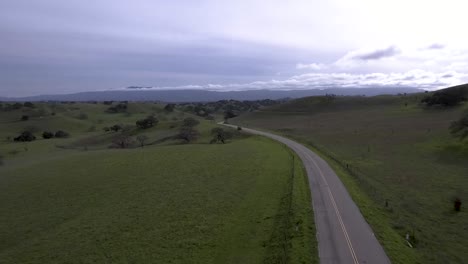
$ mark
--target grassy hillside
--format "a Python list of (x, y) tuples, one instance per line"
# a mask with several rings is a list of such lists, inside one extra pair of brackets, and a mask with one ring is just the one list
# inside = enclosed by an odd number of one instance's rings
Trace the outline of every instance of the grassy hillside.
[[(425, 107), (419, 102), (429, 94), (367, 97), (313, 97), (300, 99), (244, 115), (231, 121), (232, 123), (274, 131), (298, 140), (306, 144), (326, 158), (341, 177), (394, 263), (464, 263), (468, 257), (468, 253), (465, 249), (468, 241), (468, 218), (465, 204), (468, 199), (468, 144), (452, 137), (448, 129), (452, 121), (458, 120), (468, 109), (467, 103), (454, 107)], [(461, 212), (454, 212), (454, 197), (460, 198), (463, 203)], [(408, 248), (405, 239), (406, 234), (410, 234), (414, 248)]]
[[(190, 144), (181, 144), (180, 140), (174, 138), (186, 114), (181, 112), (165, 113), (160, 105), (133, 103), (125, 113), (108, 114), (104, 111), (110, 106), (101, 104), (38, 104), (33, 108), (24, 108), (8, 111), (0, 111), (0, 154), (4, 157), (0, 170), (0, 263), (317, 263), (315, 233), (308, 189), (305, 175), (300, 163), (288, 149), (268, 139), (238, 135), (224, 144), (208, 144), (211, 138), (210, 131), (216, 124), (204, 120), (196, 127), (200, 134), (199, 138)], [(135, 143), (124, 149), (108, 148), (120, 132), (104, 132), (102, 128), (118, 123), (131, 125), (150, 114), (154, 114), (160, 121), (155, 127), (147, 129), (130, 129), (131, 138), (145, 133), (149, 139), (145, 147), (141, 148)], [(40, 139), (42, 130), (66, 130), (72, 136), (62, 139)], [(12, 138), (25, 129), (34, 131), (38, 139), (31, 142), (13, 142)], [(29, 115), (28, 121), (20, 121), (22, 115)]]

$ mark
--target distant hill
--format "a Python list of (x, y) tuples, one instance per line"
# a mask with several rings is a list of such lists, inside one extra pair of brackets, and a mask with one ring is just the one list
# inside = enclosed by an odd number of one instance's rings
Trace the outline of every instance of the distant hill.
[(310, 96), (315, 96), (328, 94), (343, 95), (347, 96), (352, 95), (360, 95), (371, 96), (387, 94), (410, 93), (422, 92), (424, 90), (413, 88), (336, 88), (320, 90), (319, 89), (301, 90), (292, 90), (288, 91), (282, 90), (257, 90), (235, 91), (228, 91), (224, 92), (218, 91), (196, 90), (152, 90), (136, 89), (132, 87), (127, 90), (102, 91), (57, 95), (45, 95), (16, 98), (0, 98), (3, 101), (103, 101), (107, 100), (122, 101), (151, 101), (174, 102), (206, 102), (232, 99), (235, 100), (252, 100), (271, 99), (273, 100), (285, 98), (298, 98)]

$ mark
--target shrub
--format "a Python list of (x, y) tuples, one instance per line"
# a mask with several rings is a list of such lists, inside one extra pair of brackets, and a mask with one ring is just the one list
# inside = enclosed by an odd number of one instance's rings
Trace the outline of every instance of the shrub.
[(117, 132), (123, 129), (123, 125), (119, 124), (116, 124), (111, 127), (110, 128), (111, 131)]
[(21, 142), (28, 142), (33, 141), (37, 138), (29, 131), (23, 131), (19, 136), (14, 138), (14, 141)]
[(25, 121), (29, 120), (29, 116), (28, 115), (24, 115), (21, 117), (21, 121)]
[(55, 136), (57, 138), (66, 138), (70, 136), (69, 133), (66, 132), (61, 130), (57, 130), (59, 131), (56, 131)]
[(42, 135), (43, 138), (45, 139), (49, 139), (54, 137), (54, 133), (49, 131), (44, 131)]

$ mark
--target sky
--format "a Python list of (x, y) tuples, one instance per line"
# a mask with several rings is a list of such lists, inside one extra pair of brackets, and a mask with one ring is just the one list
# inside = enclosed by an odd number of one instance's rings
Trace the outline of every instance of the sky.
[(130, 86), (152, 87), (150, 89), (199, 89), (222, 90), (267, 89), (302, 89), (338, 87), (413, 87), (433, 90), (468, 82), (468, 37), (466, 33), (466, 1), (456, 0), (435, 1), (431, 0), (326, 0), (240, 0), (236, 1), (216, 0), (173, 0), (169, 1), (153, 0), (66, 0), (1, 0), (0, 5), (0, 96), (24, 96), (44, 94), (58, 94), (100, 90), (125, 89)]

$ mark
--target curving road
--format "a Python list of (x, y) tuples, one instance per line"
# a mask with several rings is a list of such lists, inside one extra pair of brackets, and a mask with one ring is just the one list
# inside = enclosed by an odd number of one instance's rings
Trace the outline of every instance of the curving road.
[[(303, 163), (308, 175), (316, 226), (320, 263), (324, 264), (347, 263), (358, 264), (356, 263), (379, 264), (391, 263), (383, 249), (375, 237), (372, 230), (363, 217), (342, 183), (336, 174), (325, 161), (309, 149), (302, 145), (289, 139), (273, 134), (246, 128), (243, 128), (243, 131), (253, 134), (269, 137), (286, 145), (297, 153)], [(226, 126), (237, 127), (232, 125)]]

